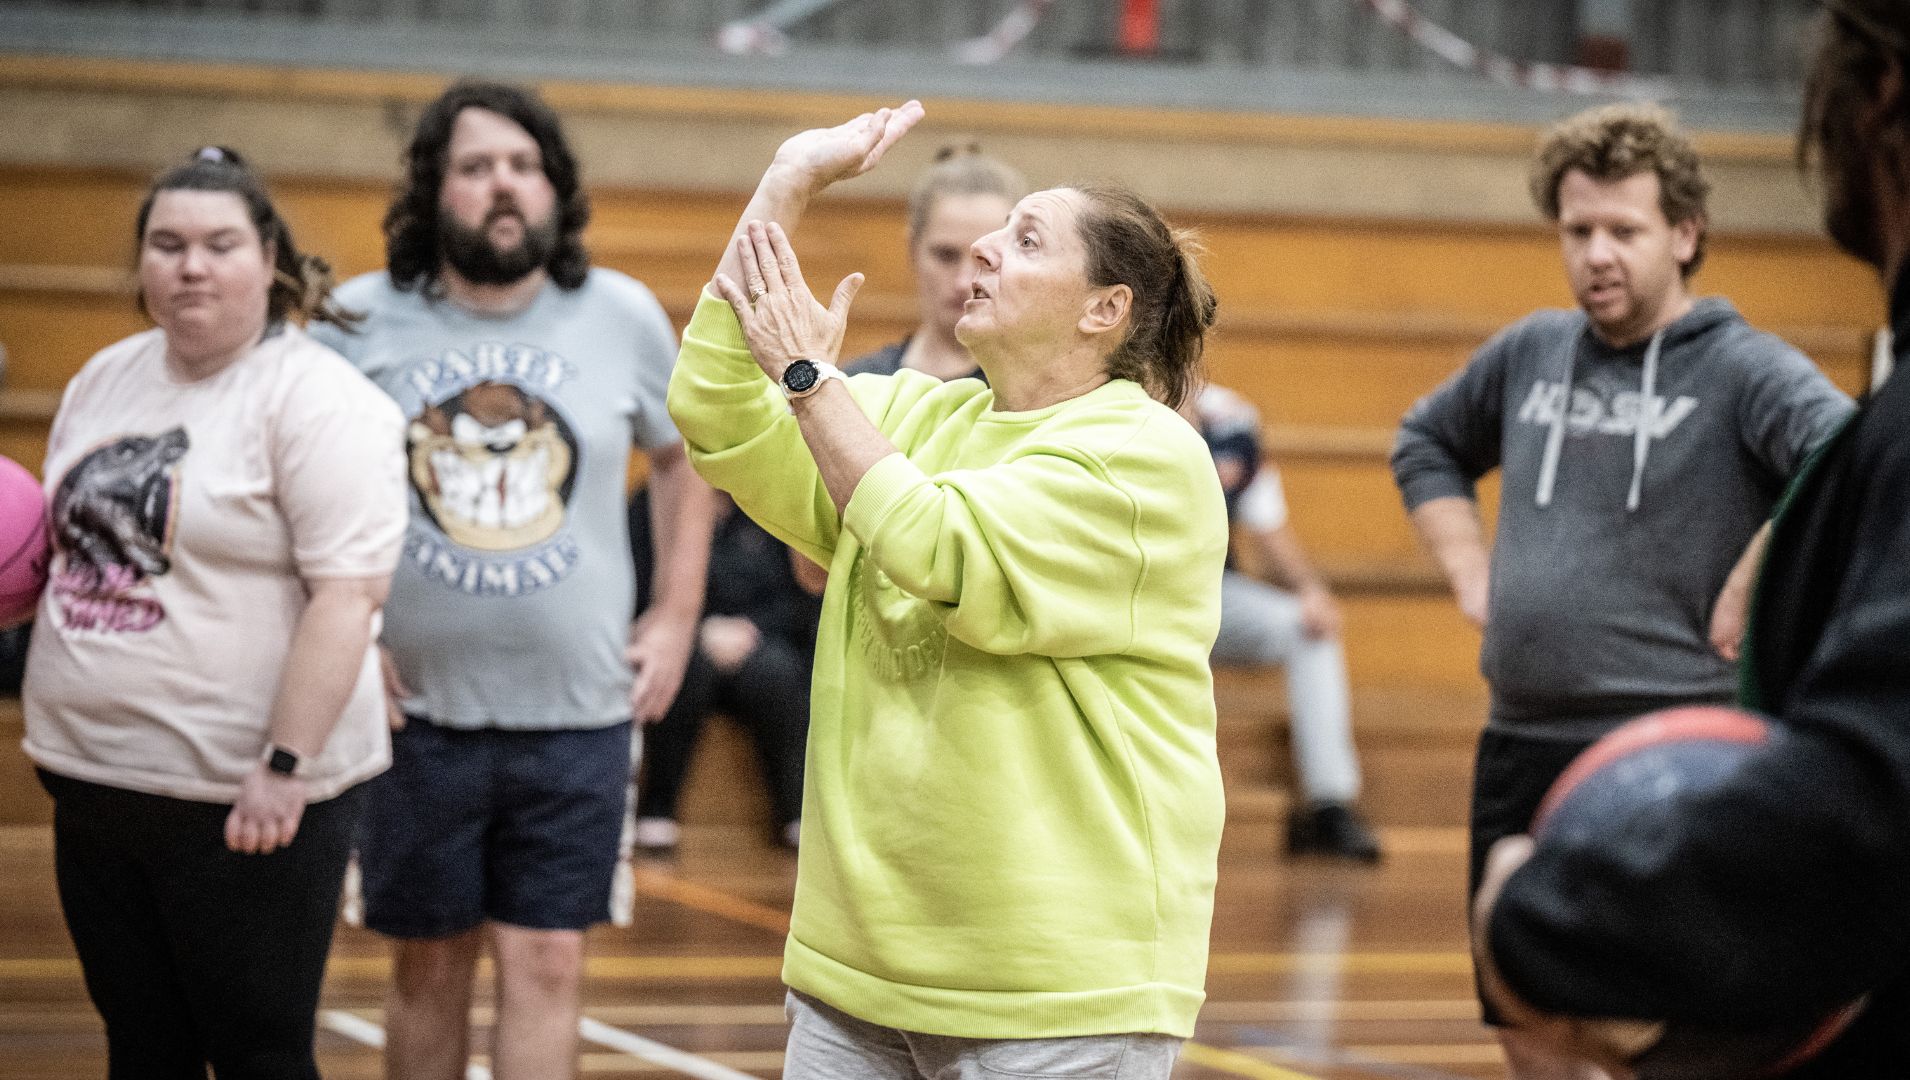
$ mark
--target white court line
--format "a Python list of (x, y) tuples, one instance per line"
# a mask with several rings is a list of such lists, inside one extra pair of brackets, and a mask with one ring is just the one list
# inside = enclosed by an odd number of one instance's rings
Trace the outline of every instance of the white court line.
[(381, 1049), (386, 1043), (384, 1030), (379, 1026), (354, 1014), (338, 1010), (325, 1010), (320, 1013), (319, 1019), (320, 1025), (361, 1044)]
[[(319, 1019), (321, 1026), (369, 1047), (381, 1048), (387, 1043), (384, 1028), (354, 1014), (340, 1010), (326, 1010), (320, 1013)], [(492, 1080), (491, 1070), (485, 1065), (472, 1063), (467, 1066), (465, 1080)]]
[(705, 1080), (760, 1080), (756, 1077), (704, 1058), (634, 1034), (584, 1016), (579, 1023), (580, 1035), (587, 1040), (663, 1067)]
[[(583, 1016), (579, 1024), (579, 1035), (586, 1040), (668, 1069), (703, 1080), (759, 1080), (753, 1076), (698, 1056)], [(383, 1047), (386, 1041), (383, 1027), (354, 1014), (340, 1010), (326, 1010), (320, 1014), (320, 1025), (366, 1046)], [(491, 1071), (483, 1065), (471, 1064), (466, 1071), (466, 1080), (492, 1080)]]

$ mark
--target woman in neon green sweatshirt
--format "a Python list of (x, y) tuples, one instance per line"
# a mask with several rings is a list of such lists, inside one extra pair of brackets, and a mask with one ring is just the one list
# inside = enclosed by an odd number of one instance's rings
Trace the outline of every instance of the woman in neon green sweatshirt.
[(844, 379), (833, 369), (860, 274), (845, 279), (826, 308), (809, 293), (788, 239), (809, 200), (834, 181), (865, 172), (922, 113), (916, 102), (788, 139), (763, 178), (688, 329), (668, 400), (696, 468), (761, 524), (830, 570), (816, 658), (802, 852), (784, 970), (794, 1022), (785, 1076), (986, 1076), (989, 1069), (1045, 1075), (1164, 1077), (1201, 1004), (1223, 809), (1208, 654), (1216, 633), (1227, 526), (1222, 495), (1201, 436), (1172, 409), (1199, 385), (1201, 343), (1215, 304), (1184, 239), (1132, 194), (1110, 189), (1058, 188), (1024, 198), (1001, 229), (974, 244), (975, 288), (957, 331), (989, 378), (945, 383), (913, 371)]

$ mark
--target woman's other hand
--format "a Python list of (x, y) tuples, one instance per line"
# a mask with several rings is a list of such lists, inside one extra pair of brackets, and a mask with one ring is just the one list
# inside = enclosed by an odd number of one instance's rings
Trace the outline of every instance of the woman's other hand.
[(730, 303), (742, 327), (753, 357), (772, 381), (779, 381), (785, 368), (798, 358), (834, 362), (840, 354), (848, 310), (864, 279), (862, 273), (851, 274), (837, 286), (831, 304), (824, 308), (804, 282), (794, 250), (780, 224), (750, 221), (735, 241), (744, 282), (740, 285), (723, 272), (717, 274), (714, 283), (720, 295)]
[(243, 854), (267, 854), (290, 845), (296, 835), (308, 797), (305, 782), (296, 776), (288, 776), (273, 771), (261, 761), (246, 777), (225, 826), (225, 838), (228, 849)]

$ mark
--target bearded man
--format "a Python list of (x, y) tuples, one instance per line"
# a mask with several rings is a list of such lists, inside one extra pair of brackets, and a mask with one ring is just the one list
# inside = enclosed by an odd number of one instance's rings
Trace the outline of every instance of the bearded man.
[[(712, 510), (710, 491), (691, 471), (664, 400), (677, 337), (651, 291), (626, 275), (590, 266), (581, 238), (589, 210), (557, 116), (533, 93), (514, 86), (463, 81), (425, 108), (406, 156), (406, 180), (384, 219), (389, 268), (341, 287), (339, 301), (368, 315), (361, 329), (324, 338), (388, 392), (409, 416), (413, 515), (383, 628), (394, 729), (394, 768), (375, 787), (360, 848), (366, 925), (393, 940), (395, 979), (388, 998), (387, 1076), (409, 1080), (462, 1078), (470, 1052), (469, 1011), (477, 959), (487, 939), (495, 958), (497, 1014), (490, 1057), (498, 1080), (574, 1076), (585, 929), (609, 916), (629, 774), (632, 723), (659, 720), (677, 694), (700, 615)], [(653, 603), (631, 624), (635, 584), (623, 505), (631, 446), (648, 455), (657, 570)]]

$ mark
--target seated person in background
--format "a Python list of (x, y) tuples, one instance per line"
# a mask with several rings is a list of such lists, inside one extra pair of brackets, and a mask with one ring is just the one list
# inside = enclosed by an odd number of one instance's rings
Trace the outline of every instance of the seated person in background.
[[(1242, 396), (1211, 384), (1194, 401), (1189, 415), (1207, 442), (1220, 476), (1234, 533), (1223, 581), (1220, 631), (1212, 655), (1216, 665), (1286, 666), (1295, 772), (1299, 793), (1289, 817), (1287, 839), (1289, 854), (1319, 854), (1371, 862), (1381, 857), (1378, 840), (1353, 806), (1360, 789), (1360, 774), (1350, 730), (1348, 677), (1340, 637), (1341, 615), (1333, 596), (1304, 553), (1290, 524), (1277, 472), (1262, 462), (1259, 413)], [(1252, 569), (1268, 580), (1258, 580), (1240, 568), (1239, 544), (1250, 544)]]
[[(672, 850), (679, 841), (678, 801), (706, 715), (716, 711), (729, 716), (749, 731), (768, 791), (775, 841), (792, 850), (799, 842), (804, 752), (808, 726), (811, 674), (820, 601), (796, 582), (791, 551), (736, 509), (727, 495), (719, 494), (704, 613), (681, 689), (665, 717), (644, 732), (632, 838), (637, 848), (650, 851)], [(638, 581), (638, 611), (647, 602), (653, 566), (647, 489), (639, 489), (630, 502), (629, 525)]]

